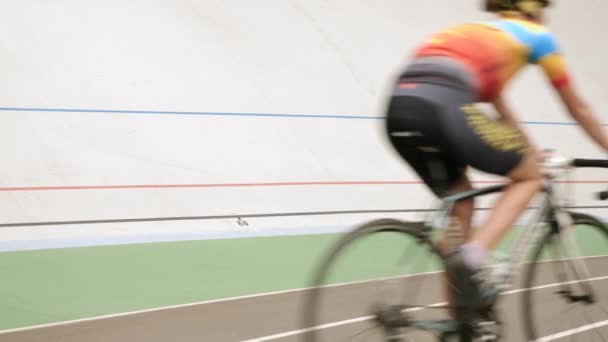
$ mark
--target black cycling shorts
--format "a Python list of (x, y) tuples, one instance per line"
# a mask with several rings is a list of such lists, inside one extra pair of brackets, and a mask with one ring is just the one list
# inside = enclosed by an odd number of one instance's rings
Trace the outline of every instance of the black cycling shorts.
[[(497, 175), (506, 175), (520, 163), (527, 149), (527, 143), (519, 131), (501, 122), (493, 120), (484, 114), (474, 103), (476, 98), (474, 92), (465, 85), (456, 83), (447, 79), (443, 82), (433, 82), (440, 79), (415, 77), (410, 79), (406, 78), (401, 79), (394, 92), (387, 110), (386, 127), (390, 141), (399, 154), (403, 157), (437, 196), (442, 197), (448, 194), (451, 188), (462, 179), (466, 167), (470, 166), (481, 171)], [(426, 82), (430, 80), (434, 83), (417, 83), (421, 81)]]

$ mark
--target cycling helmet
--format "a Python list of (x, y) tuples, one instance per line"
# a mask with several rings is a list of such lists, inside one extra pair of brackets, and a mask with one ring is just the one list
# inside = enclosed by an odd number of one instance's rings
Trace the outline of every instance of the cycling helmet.
[(538, 14), (542, 9), (546, 7), (551, 6), (552, 0), (485, 0), (485, 10), (491, 12), (516, 11), (525, 13), (525, 14), (534, 16)]

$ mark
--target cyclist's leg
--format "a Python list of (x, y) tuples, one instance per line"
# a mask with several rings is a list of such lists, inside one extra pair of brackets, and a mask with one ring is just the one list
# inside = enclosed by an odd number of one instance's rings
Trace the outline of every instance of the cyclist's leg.
[(518, 218), (527, 207), (534, 196), (542, 187), (542, 175), (537, 161), (537, 157), (534, 152), (529, 152), (524, 157), (520, 163), (516, 168), (506, 175), (512, 182), (501, 195), (495, 205), (482, 228), (475, 236), (475, 240), (487, 251), (493, 250), (499, 243)]
[[(456, 225), (461, 229), (463, 236), (463, 241), (468, 242), (472, 237), (472, 218), (474, 210), (474, 197), (466, 200), (460, 201), (455, 204), (452, 211), (452, 219), (457, 221), (451, 223)], [(469, 180), (466, 174), (463, 174), (463, 178), (450, 189), (449, 193), (454, 194), (464, 192), (473, 189), (472, 185)], [(449, 275), (444, 272), (443, 277), (443, 292), (448, 303), (454, 303), (453, 290), (450, 284)], [(455, 251), (451, 249), (449, 238), (451, 238), (450, 233), (446, 230), (438, 244), (439, 249), (446, 255)], [(448, 312), (451, 317), (456, 317), (457, 314), (454, 308), (450, 305)]]
[[(390, 141), (400, 155), (418, 174), (434, 194), (440, 197), (472, 189), (471, 184), (466, 176), (464, 164), (452, 148), (454, 141), (445, 133), (452, 128), (445, 124), (446, 116), (453, 115), (449, 108), (459, 108), (460, 104), (466, 103), (475, 96), (464, 89), (428, 84), (411, 84), (407, 87), (398, 87), (390, 102), (387, 113), (387, 128)], [(455, 203), (453, 214), (458, 220), (462, 228), (466, 241), (471, 237), (470, 228), (474, 207), (474, 198)], [(441, 248), (446, 247), (445, 238), (440, 243)], [(455, 115), (463, 116), (462, 112)]]
[(472, 104), (461, 106), (457, 113), (449, 117), (449, 123), (454, 141), (454, 145), (460, 156), (467, 164), (481, 171), (510, 178), (512, 182), (500, 196), (488, 218), (471, 242), (463, 249), (465, 260), (470, 267), (477, 268), (483, 263), (486, 255), (498, 244), (515, 221), (523, 212), (535, 194), (542, 187), (542, 179), (535, 152), (527, 148), (527, 144), (520, 132), (504, 123), (492, 120)]
[[(456, 226), (455, 228), (460, 228), (463, 242), (469, 242), (473, 235), (471, 230), (475, 201), (473, 197), (456, 203), (454, 204), (451, 215), (452, 222), (450, 223)], [(467, 175), (463, 174), (462, 178), (452, 186), (448, 192), (448, 194), (455, 194), (467, 191), (473, 189)], [(439, 249), (445, 254), (450, 254), (455, 246), (451, 243), (450, 238), (452, 238), (451, 233), (447, 229), (438, 242)]]
[[(464, 241), (468, 241), (472, 238), (471, 229), (472, 223), (472, 219), (474, 208), (475, 203), (474, 198), (470, 198), (456, 203), (453, 208), (452, 214), (457, 220), (463, 231)], [(473, 188), (466, 174), (464, 174), (461, 180), (450, 189), (450, 194), (454, 194), (472, 190)]]
[[(417, 173), (438, 197), (471, 189), (471, 185), (465, 173), (465, 168), (463, 164), (454, 160), (455, 153), (449, 148), (450, 144), (445, 141), (440, 117), (446, 114), (441, 112), (445, 107), (432, 102), (428, 98), (436, 99), (446, 92), (453, 92), (436, 86), (425, 86), (400, 91), (400, 95), (392, 97), (387, 114), (387, 130), (390, 141), (395, 149), (400, 155)], [(470, 235), (470, 225), (474, 204), (474, 199), (456, 203), (453, 213), (459, 220), (466, 238)], [(445, 253), (450, 253), (446, 233), (437, 246)], [(444, 292), (448, 301), (452, 303), (452, 295), (446, 273), (444, 285)], [(455, 312), (449, 308), (450, 315), (454, 316)]]

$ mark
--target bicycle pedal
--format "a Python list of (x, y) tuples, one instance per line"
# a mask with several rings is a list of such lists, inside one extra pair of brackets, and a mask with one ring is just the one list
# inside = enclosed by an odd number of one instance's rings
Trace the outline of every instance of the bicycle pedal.
[(494, 335), (487, 335), (479, 337), (474, 341), (484, 342), (487, 342), (498, 341), (498, 336)]
[(476, 337), (473, 341), (485, 342), (498, 341), (500, 337), (500, 323), (496, 321), (484, 321), (478, 322), (475, 326), (475, 333)]
[(496, 303), (502, 291), (499, 288), (491, 286), (488, 286), (481, 290), (481, 303), (482, 307), (491, 310), (492, 308)]
[(407, 316), (403, 312), (405, 306), (398, 305), (394, 306), (384, 307), (379, 307), (375, 309), (373, 313), (377, 322), (386, 327), (392, 330), (392, 329), (407, 326), (409, 321)]
[(440, 337), (440, 341), (443, 342), (460, 342), (460, 335), (457, 333), (445, 333)]
[(386, 341), (389, 342), (404, 342), (403, 337), (402, 339), (403, 336), (399, 330), (400, 329), (388, 329), (386, 335)]

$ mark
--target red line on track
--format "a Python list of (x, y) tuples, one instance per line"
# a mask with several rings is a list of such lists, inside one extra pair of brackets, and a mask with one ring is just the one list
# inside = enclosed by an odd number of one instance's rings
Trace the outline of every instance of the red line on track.
[[(0, 187), (0, 192), (29, 191), (58, 191), (81, 190), (101, 190), (124, 189), (158, 189), (181, 188), (227, 188), (250, 187), (271, 187), (294, 186), (333, 186), (356, 185), (417, 185), (423, 183), (419, 181), (339, 181), (331, 182), (276, 182), (254, 183), (229, 183), (207, 184), (152, 184), (130, 185), (110, 185), (88, 186), (44, 186), (22, 187)], [(561, 181), (558, 183), (589, 184), (608, 184), (608, 180), (583, 180), (579, 181)], [(503, 181), (475, 181), (476, 184), (498, 184), (503, 183)]]

